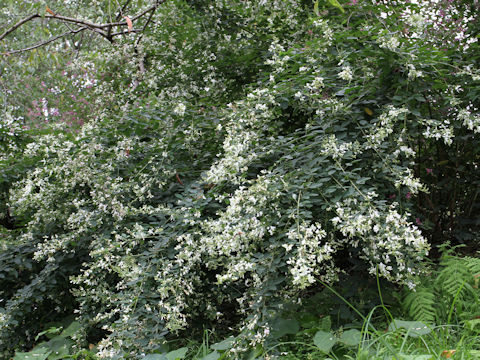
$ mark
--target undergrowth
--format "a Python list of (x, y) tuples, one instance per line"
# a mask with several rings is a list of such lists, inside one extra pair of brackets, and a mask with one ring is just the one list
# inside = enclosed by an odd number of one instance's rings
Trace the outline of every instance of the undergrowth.
[[(345, 277), (342, 281), (343, 286), (334, 288), (326, 284), (314, 294), (305, 294), (305, 298), (285, 305), (283, 313), (272, 316), (271, 321), (272, 331), (262, 346), (251, 347), (248, 351), (238, 355), (236, 348), (237, 339), (234, 334), (222, 339), (214, 329), (204, 331), (201, 341), (186, 337), (173, 339), (163, 345), (163, 353), (147, 354), (144, 358), (148, 360), (165, 360), (188, 359), (192, 360), (261, 359), (309, 360), (318, 359), (415, 359), (424, 360), (449, 358), (456, 359), (480, 359), (480, 302), (479, 295), (480, 259), (470, 256), (460, 257), (454, 255), (454, 250), (445, 250), (438, 267), (421, 278), (414, 290), (398, 289), (387, 283), (382, 283), (377, 276), (377, 285), (360, 277)], [(28, 353), (17, 352), (13, 360), (41, 359), (45, 360), (60, 359), (96, 360), (96, 346), (92, 343), (80, 350), (75, 345), (76, 331), (80, 330), (79, 324), (70, 318), (63, 323), (49, 324), (47, 328), (37, 336), (38, 345)]]

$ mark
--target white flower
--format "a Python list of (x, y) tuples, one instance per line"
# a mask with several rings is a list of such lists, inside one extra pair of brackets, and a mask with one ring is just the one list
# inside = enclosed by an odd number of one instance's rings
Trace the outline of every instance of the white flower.
[(176, 114), (182, 116), (184, 115), (186, 108), (186, 106), (182, 103), (178, 103), (180, 104), (177, 104), (173, 111)]
[(398, 38), (392, 35), (387, 36), (385, 35), (379, 37), (378, 40), (379, 45), (381, 48), (385, 48), (391, 51), (393, 51), (399, 47), (400, 43), (400, 42)]
[(480, 133), (480, 114), (472, 114), (470, 110), (465, 109), (461, 109), (458, 114), (457, 117), (463, 124), (465, 126), (470, 130), (472, 130), (477, 133)]
[(341, 72), (338, 75), (340, 78), (347, 81), (351, 81), (353, 79), (353, 75), (352, 70), (350, 66), (345, 66)]
[(409, 79), (413, 79), (421, 77), (423, 77), (423, 72), (419, 70), (416, 70), (415, 66), (412, 64), (408, 64), (407, 67), (409, 69), (408, 76)]

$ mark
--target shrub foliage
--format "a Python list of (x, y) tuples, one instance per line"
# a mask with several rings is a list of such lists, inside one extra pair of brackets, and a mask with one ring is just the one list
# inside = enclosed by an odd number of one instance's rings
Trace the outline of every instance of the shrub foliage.
[[(19, 126), (27, 109), (11, 105), (5, 109), (0, 129), (1, 250), (0, 257), (0, 350), (6, 355), (16, 348), (29, 348), (45, 323), (75, 314), (84, 328), (83, 340), (99, 342), (99, 354), (106, 358), (131, 357), (161, 349), (164, 339), (180, 331), (210, 326), (220, 329), (235, 328), (240, 335), (236, 350), (261, 344), (269, 335), (273, 314), (322, 283), (334, 283), (342, 272), (376, 273), (388, 280), (412, 287), (431, 246), (449, 240), (475, 247), (478, 234), (479, 136), (480, 131), (477, 21), (465, 22), (461, 38), (445, 38), (424, 7), (406, 2), (351, 1), (334, 7), (331, 2), (291, 0), (253, 1), (196, 1), (176, 0), (163, 3), (141, 37), (133, 33), (112, 44), (92, 46), (79, 53), (80, 58), (68, 65), (75, 72), (89, 60), (93, 87), (82, 95), (93, 104), (91, 115), (79, 106), (85, 124), (73, 132), (50, 118), (41, 130)], [(460, 19), (470, 17), (475, 6), (459, 1), (455, 9)], [(59, 92), (68, 90), (71, 82), (59, 77)], [(107, 9), (110, 2), (92, 1), (92, 7)], [(12, 69), (16, 66), (10, 57), (1, 60)], [(149, 1), (131, 3), (140, 11)], [(425, 317), (435, 316), (426, 309)]]

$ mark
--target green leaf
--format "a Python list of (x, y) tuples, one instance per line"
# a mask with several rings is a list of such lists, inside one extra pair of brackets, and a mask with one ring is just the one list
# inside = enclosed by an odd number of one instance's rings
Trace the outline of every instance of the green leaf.
[(167, 359), (165, 355), (163, 354), (148, 354), (142, 359), (145, 360), (165, 360)]
[(74, 343), (72, 340), (58, 336), (44, 344), (45, 348), (46, 347), (53, 352), (48, 356), (48, 360), (58, 360), (63, 359), (70, 354), (70, 349)]
[(174, 360), (183, 359), (187, 353), (188, 352), (188, 348), (187, 347), (183, 347), (165, 354), (166, 359), (169, 360)]
[(210, 346), (211, 349), (220, 351), (224, 351), (229, 349), (233, 346), (235, 339), (233, 336), (227, 338), (222, 341), (217, 343)]
[(319, 9), (319, 0), (317, 0), (314, 5), (314, 13), (318, 16), (320, 16)]
[(477, 331), (478, 333), (480, 323), (480, 319), (471, 319), (473, 320), (469, 320), (465, 321), (465, 324), (468, 329), (472, 331)]
[(211, 353), (202, 358), (201, 360), (218, 360), (221, 356), (221, 354), (219, 352), (215, 351)]
[(361, 339), (361, 333), (359, 330), (355, 329), (351, 329), (344, 332), (343, 333), (339, 340), (343, 343), (348, 346), (356, 346), (360, 343)]
[(281, 337), (287, 334), (295, 334), (299, 331), (300, 327), (298, 321), (294, 319), (287, 319), (277, 318), (277, 319), (273, 321), (272, 326), (273, 331), (272, 332), (272, 337), (276, 339)]
[(41, 332), (35, 337), (35, 341), (37, 341), (41, 336), (50, 334), (57, 335), (62, 331), (62, 327), (50, 327), (50, 328), (46, 330)]
[(336, 344), (337, 340), (337, 339), (333, 333), (320, 330), (315, 335), (313, 341), (316, 346), (323, 352), (325, 353), (329, 353), (334, 345)]
[(51, 353), (53, 352), (46, 348), (41, 347), (43, 348), (34, 349), (31, 351), (27, 353), (23, 353), (19, 352), (15, 354), (13, 360), (46, 360)]
[[(309, 312), (303, 312), (305, 313), (300, 313), (298, 318), (302, 327), (305, 328), (312, 328), (318, 325), (318, 317), (313, 314)], [(329, 330), (331, 329), (327, 329), (325, 330)]]
[(403, 328), (407, 330), (408, 335), (412, 337), (419, 337), (423, 335), (430, 334), (431, 330), (427, 325), (422, 322), (418, 321), (406, 321), (395, 319), (389, 326), (388, 331), (394, 331)]
[(327, 332), (331, 330), (331, 317), (329, 316), (327, 316), (322, 318), (320, 326), (321, 329)]
[(64, 329), (60, 335), (60, 336), (65, 337), (70, 337), (72, 336), (82, 328), (81, 324), (79, 322), (75, 321), (74, 321), (66, 328)]
[(345, 11), (341, 5), (337, 0), (328, 0), (329, 3), (333, 6), (337, 8), (343, 13), (345, 12)]

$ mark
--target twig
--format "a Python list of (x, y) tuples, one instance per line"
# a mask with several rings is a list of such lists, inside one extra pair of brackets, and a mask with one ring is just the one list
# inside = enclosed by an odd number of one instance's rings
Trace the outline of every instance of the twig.
[(149, 16), (149, 17), (143, 27), (142, 31), (135, 42), (135, 48), (137, 47), (139, 43), (143, 36), (143, 34), (148, 25), (151, 21), (155, 12), (156, 8), (152, 10)]
[(21, 20), (14, 25), (10, 28), (5, 31), (0, 37), (0, 41), (1, 40), (21, 26), (25, 23), (35, 18), (40, 17), (38, 14), (33, 14)]
[(133, 32), (134, 33), (138, 33), (142, 31), (141, 29), (131, 29), (133, 30), (118, 31), (120, 32), (112, 33), (110, 36), (112, 37), (120, 35), (126, 35)]
[(85, 27), (79, 29), (66, 32), (60, 35), (51, 38), (45, 41), (36, 44), (26, 48), (15, 50), (10, 51), (2, 53), (0, 53), (2, 55), (7, 55), (7, 56), (12, 54), (24, 52), (36, 49), (54, 41), (58, 39), (66, 36), (70, 34), (75, 34), (88, 29)]
[(141, 56), (139, 56), (138, 47), (138, 46), (140, 42), (143, 37), (143, 34), (148, 25), (151, 21), (156, 10), (156, 8), (151, 11), (151, 12), (146, 22), (145, 23), (141, 32), (138, 36), (135, 42), (134, 47), (135, 54), (139, 57), (139, 66), (140, 75), (134, 80), (132, 91), (133, 91), (137, 88), (140, 83), (140, 78), (142, 77), (146, 70), (145, 69), (144, 58)]
[[(48, 14), (43, 17), (49, 19), (55, 20), (59, 20), (62, 22), (71, 23), (84, 26), (92, 30), (96, 29), (100, 30), (116, 26), (126, 26), (128, 25), (126, 21), (118, 22), (114, 22), (102, 24), (94, 23), (87, 21), (55, 14), (55, 15)], [(21, 20), (7, 30), (0, 36), (0, 40), (1, 40), (21, 26), (32, 19), (38, 18), (42, 17), (38, 14), (33, 14)], [(147, 13), (157, 8), (159, 4), (156, 4), (145, 10), (139, 14), (131, 18), (132, 21), (136, 20), (143, 16)], [(108, 35), (104, 31), (98, 32), (104, 36)], [(159, 2), (163, 3), (164, 1)]]
[(132, 0), (127, 0), (121, 8), (120, 6), (119, 12), (116, 18), (118, 22), (124, 15), (123, 14), (127, 7), (131, 1)]
[[(126, 21), (106, 23), (104, 24), (93, 23), (88, 21), (78, 19), (64, 16), (56, 14), (58, 15), (45, 15), (45, 18), (49, 19), (53, 19), (60, 20), (64, 22), (72, 23), (85, 26), (89, 28), (96, 29), (103, 29), (111, 27), (120, 26), (128, 26)], [(157, 7), (157, 5), (154, 5), (141, 13), (131, 18), (132, 22), (133, 21), (143, 16), (150, 11), (151, 11)]]
[[(112, 27), (123, 26), (128, 26), (127, 22), (125, 21), (100, 24), (74, 18), (64, 16), (57, 14), (46, 14), (43, 18), (51, 20), (57, 20), (65, 24), (70, 31), (51, 38), (47, 40), (23, 49), (8, 51), (1, 54), (8, 55), (35, 49), (45, 45), (65, 36), (69, 34), (75, 34), (82, 31), (87, 30), (93, 31), (99, 34), (111, 42), (113, 42), (113, 37), (120, 35), (124, 35), (130, 32), (143, 32), (151, 19), (157, 7), (166, 0), (157, 0), (155, 4), (130, 19), (134, 21), (142, 17), (151, 11), (151, 13), (143, 29), (135, 29), (127, 31), (122, 31), (111, 33)], [(36, 18), (42, 18), (37, 12), (36, 14), (32, 14), (24, 18), (8, 29), (0, 36), (0, 41), (24, 24)], [(68, 23), (76, 24), (76, 25), (81, 26), (80, 29), (73, 30), (68, 27)], [(127, 0), (123, 7), (125, 8), (129, 4), (130, 0)], [(103, 30), (107, 28), (107, 32)]]

